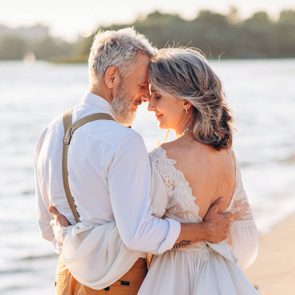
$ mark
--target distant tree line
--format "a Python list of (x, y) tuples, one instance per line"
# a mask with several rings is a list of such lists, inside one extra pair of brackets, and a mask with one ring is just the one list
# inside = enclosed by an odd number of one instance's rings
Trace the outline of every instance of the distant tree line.
[(50, 36), (40, 39), (34, 41), (30, 40), (17, 36), (11, 36), (7, 35), (3, 37), (0, 36), (0, 60), (20, 60), (26, 57), (27, 54), (34, 54), (37, 59), (43, 60), (47, 60), (58, 56), (61, 57), (65, 57), (72, 54), (74, 44), (70, 43), (58, 38), (53, 38)]
[[(186, 20), (176, 14), (168, 14), (157, 11), (149, 14), (143, 18), (138, 18), (134, 22), (129, 24), (113, 25), (109, 27), (99, 27), (97, 30), (117, 29), (128, 26), (132, 26), (141, 33), (147, 36), (152, 43), (159, 48), (170, 46), (181, 46), (198, 47), (205, 53), (208, 58), (276, 58), (295, 57), (295, 10), (287, 10), (281, 11), (278, 19), (272, 20), (266, 12), (262, 11), (254, 13), (251, 17), (242, 20), (239, 16), (238, 10), (232, 7), (227, 15), (225, 15), (207, 10), (200, 11), (194, 20)], [(15, 38), (9, 39), (2, 39), (0, 36), (0, 59), (14, 59), (20, 58), (28, 51), (33, 51), (38, 59), (52, 59), (70, 61), (86, 61), (93, 38), (94, 34), (86, 38), (80, 37), (78, 41), (73, 44), (60, 40), (49, 37), (45, 40), (40, 41), (36, 44), (28, 43), (24, 40)]]
[[(224, 15), (206, 10), (200, 11), (197, 17), (192, 20), (186, 20), (175, 14), (164, 14), (156, 11), (148, 15), (143, 19), (139, 19), (130, 25), (135, 27), (137, 30), (145, 35), (159, 48), (174, 45), (198, 47), (205, 53), (207, 57), (217, 58), (221, 56), (224, 58), (268, 58), (295, 57), (295, 11), (291, 10), (281, 11), (279, 18), (275, 21), (270, 18), (266, 12), (257, 12), (247, 19), (241, 20), (238, 13), (237, 9), (231, 8), (228, 14)], [(100, 28), (101, 29), (118, 29), (127, 25), (116, 25), (116, 26)], [(88, 45), (91, 45), (92, 35), (88, 40)]]

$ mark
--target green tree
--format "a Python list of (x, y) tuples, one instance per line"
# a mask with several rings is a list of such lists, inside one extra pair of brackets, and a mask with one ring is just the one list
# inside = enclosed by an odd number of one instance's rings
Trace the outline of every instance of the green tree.
[(26, 43), (23, 39), (15, 37), (11, 37), (7, 36), (8, 37), (2, 37), (0, 40), (0, 59), (3, 60), (19, 60), (23, 58), (26, 53), (27, 49)]

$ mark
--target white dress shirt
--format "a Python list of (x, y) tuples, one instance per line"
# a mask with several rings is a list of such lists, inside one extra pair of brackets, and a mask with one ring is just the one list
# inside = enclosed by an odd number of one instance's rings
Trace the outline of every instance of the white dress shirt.
[[(70, 144), (68, 158), (69, 184), (81, 221), (88, 224), (99, 225), (115, 221), (122, 241), (131, 250), (156, 253), (160, 254), (172, 248), (180, 232), (180, 223), (171, 219), (160, 219), (152, 215), (151, 204), (151, 166), (148, 154), (141, 136), (133, 130), (125, 127), (114, 121), (101, 120), (88, 123), (76, 130)], [(62, 145), (64, 133), (61, 116), (49, 124), (41, 136), (37, 144), (35, 156), (36, 190), (38, 201), (38, 220), (42, 235), (45, 239), (55, 242), (54, 235), (50, 223), (51, 217), (47, 210), (51, 203), (74, 225), (74, 219), (65, 195), (62, 176)], [(107, 113), (112, 115), (111, 105), (105, 100), (93, 94), (87, 94), (80, 104), (76, 105), (73, 110), (73, 122), (93, 113)]]

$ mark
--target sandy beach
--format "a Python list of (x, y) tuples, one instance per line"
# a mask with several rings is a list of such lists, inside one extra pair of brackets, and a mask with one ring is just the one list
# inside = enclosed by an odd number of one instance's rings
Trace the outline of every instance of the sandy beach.
[(261, 295), (295, 295), (295, 215), (292, 215), (273, 227), (269, 233), (262, 233), (260, 239), (260, 248), (256, 262), (246, 271), (246, 273), (251, 282), (257, 286)]

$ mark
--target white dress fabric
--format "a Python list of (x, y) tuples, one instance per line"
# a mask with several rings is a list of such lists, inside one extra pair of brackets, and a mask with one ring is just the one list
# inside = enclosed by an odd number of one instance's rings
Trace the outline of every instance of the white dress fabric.
[[(246, 194), (243, 187), (239, 168), (236, 167), (236, 184), (232, 200), (228, 209), (234, 213), (234, 222), (230, 232), (232, 248), (226, 241), (215, 244), (200, 242), (185, 248), (175, 249), (170, 250), (161, 255), (154, 256), (147, 275), (139, 291), (139, 295), (221, 295), (246, 295), (259, 294), (247, 279), (241, 270), (239, 262), (245, 267), (252, 263), (256, 257), (258, 236), (256, 227), (252, 217)], [(159, 217), (163, 216), (175, 219), (183, 223), (202, 221), (191, 189), (182, 172), (175, 168), (176, 161), (168, 158), (164, 149), (158, 147), (150, 155), (151, 161), (160, 174), (165, 185), (168, 197), (162, 200), (153, 200), (153, 212)]]
[[(231, 248), (225, 242), (216, 244), (206, 243), (199, 243), (187, 248), (169, 251), (160, 256), (154, 256), (151, 267), (141, 289), (139, 294), (159, 295), (180, 294), (220, 295), (242, 294), (257, 294), (249, 284), (237, 266), (236, 261), (243, 267), (249, 266), (255, 259), (257, 253), (258, 233), (252, 217), (246, 195), (242, 185), (239, 169), (237, 169), (236, 189), (230, 206), (235, 218), (230, 230)], [(61, 228), (52, 221), (55, 239), (63, 245), (61, 254), (67, 267), (79, 282), (93, 289), (100, 290), (112, 284), (129, 270), (137, 259), (144, 256), (144, 253), (128, 249), (121, 239), (115, 222), (98, 225), (80, 222), (73, 226)], [(158, 217), (168, 216), (182, 222), (200, 222), (201, 220), (189, 185), (180, 171), (175, 168), (175, 161), (168, 159), (165, 152), (161, 147), (150, 153), (152, 181), (151, 190), (153, 214)]]

